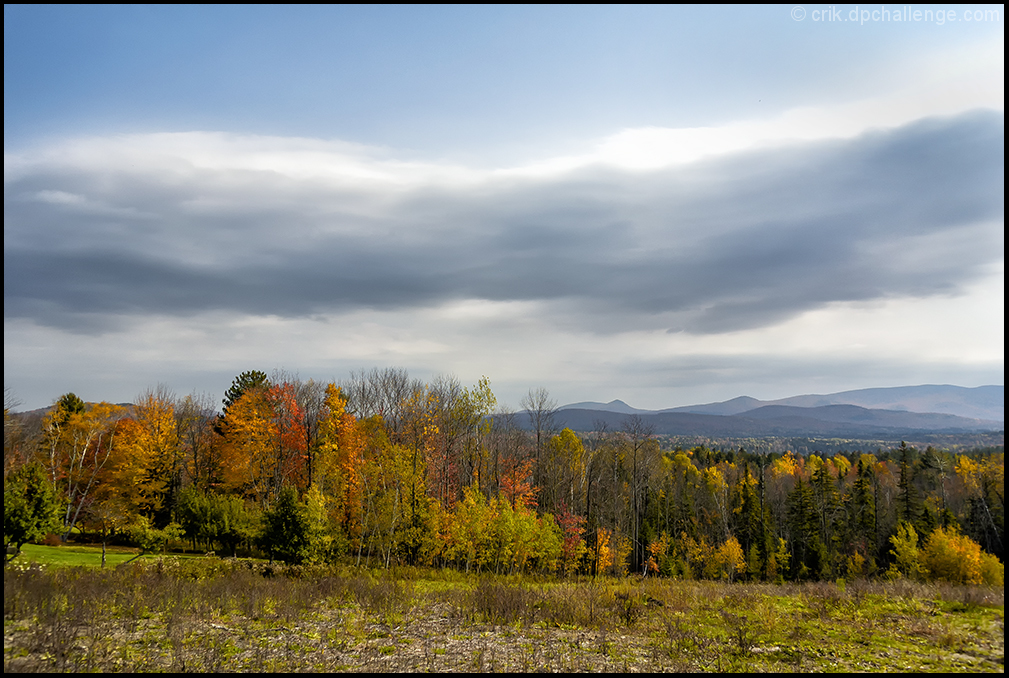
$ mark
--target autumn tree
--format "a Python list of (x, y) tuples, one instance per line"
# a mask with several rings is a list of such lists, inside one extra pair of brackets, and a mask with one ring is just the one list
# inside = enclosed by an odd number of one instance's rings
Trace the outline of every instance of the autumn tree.
[(921, 564), (930, 579), (963, 584), (979, 584), (986, 583), (1002, 586), (1002, 582), (984, 581), (982, 562), (983, 555), (979, 545), (967, 536), (959, 533), (955, 528), (946, 529), (940, 526), (936, 528), (927, 538), (920, 554)]
[(43, 421), (43, 464), (50, 483), (55, 493), (62, 495), (63, 540), (65, 540), (78, 520), (112, 455), (117, 422), (125, 413), (121, 407), (104, 402), (88, 406), (72, 392), (60, 398)]
[(132, 416), (122, 422), (112, 481), (121, 497), (134, 513), (147, 515), (156, 526), (163, 527), (170, 522), (175, 497), (181, 488), (185, 460), (179, 437), (179, 430), (175, 414), (175, 397), (166, 387), (160, 385), (142, 393), (134, 403)]
[(730, 536), (724, 543), (715, 550), (711, 559), (713, 570), (710, 574), (714, 577), (727, 579), (730, 583), (739, 575), (745, 574), (747, 568), (743, 550), (739, 542), (734, 536)]
[(583, 561), (588, 551), (583, 537), (585, 518), (568, 510), (566, 506), (561, 506), (556, 515), (556, 521), (562, 536), (561, 569), (566, 574), (574, 574), (581, 569)]
[(489, 435), (493, 427), (493, 414), (497, 403), (488, 378), (484, 375), (473, 388), (463, 388), (453, 414), (463, 432), (462, 449), (462, 482), (474, 482), (485, 490), (490, 497), (494, 494), (490, 489), (493, 485), (494, 475), (487, 443)]
[(385, 437), (381, 425), (381, 418), (375, 415), (366, 420), (360, 420), (347, 410), (347, 401), (341, 389), (330, 383), (325, 390), (324, 411), (325, 415), (320, 422), (319, 445), (316, 467), (316, 484), (328, 499), (332, 519), (359, 559), (368, 545), (364, 543), (365, 518), (370, 515), (365, 494), (365, 469), (368, 451), (374, 437)]
[(413, 474), (410, 451), (404, 446), (391, 443), (383, 432), (378, 431), (360, 473), (362, 498), (364, 503), (361, 520), (362, 539), (369, 544), (369, 557), (373, 550), (377, 550), (385, 566), (389, 566), (394, 558), (401, 555), (412, 564), (416, 563), (426, 537), (425, 523), (428, 512), (428, 499), (423, 491), (423, 478)]
[(1004, 545), (1004, 453), (987, 455), (974, 459), (966, 455), (958, 455), (954, 471), (963, 484), (968, 497), (968, 512), (965, 522), (967, 532), (990, 553), (1003, 553)]
[(558, 434), (551, 437), (547, 443), (543, 457), (544, 467), (541, 476), (545, 484), (542, 493), (544, 510), (556, 511), (561, 507), (578, 507), (582, 505), (585, 495), (588, 473), (588, 456), (581, 440), (571, 429), (566, 428)]
[(472, 568), (479, 571), (494, 555), (494, 529), (499, 507), (489, 501), (475, 484), (465, 488), (462, 500), (457, 503), (446, 526), (446, 539), (449, 544), (447, 555), (451, 559), (464, 564), (467, 572)]
[(493, 473), (488, 490), (490, 494), (503, 493), (514, 508), (519, 503), (525, 506), (537, 506), (539, 489), (534, 484), (535, 460), (532, 449), (528, 442), (528, 434), (518, 426), (518, 417), (513, 411), (499, 410), (495, 416), (491, 442), (492, 464)]
[(458, 404), (462, 394), (462, 387), (458, 380), (451, 377), (439, 376), (430, 387), (427, 402), (430, 412), (431, 422), (431, 444), (428, 449), (427, 471), (428, 475), (427, 485), (429, 493), (439, 502), (444, 509), (449, 509), (461, 497), (464, 485), (461, 481), (460, 443), (465, 433), (465, 428), (455, 416), (459, 412)]
[(251, 498), (262, 508), (266, 507), (277, 490), (273, 483), (276, 468), (275, 447), (278, 433), (275, 427), (271, 403), (266, 388), (254, 388), (245, 392), (230, 405), (220, 427), (223, 439), (221, 453), (221, 489)]
[(276, 489), (285, 484), (291, 484), (302, 491), (307, 490), (308, 486), (307, 462), (308, 458), (308, 439), (305, 429), (305, 418), (299, 404), (295, 385), (288, 382), (271, 384), (266, 394), (272, 417), (272, 429), (275, 437), (272, 442), (273, 466), (272, 487)]
[(400, 547), (408, 563), (415, 564), (419, 562), (423, 552), (431, 553), (435, 548), (431, 540), (437, 529), (432, 526), (443, 506), (437, 499), (430, 497), (427, 488), (431, 475), (428, 471), (429, 465), (438, 461), (437, 454), (441, 439), (437, 413), (437, 395), (419, 383), (412, 390), (403, 406), (403, 421), (399, 436), (398, 447), (407, 457), (409, 479), (404, 500), (407, 504), (405, 518), (407, 525)]
[(894, 560), (890, 567), (889, 573), (891, 577), (902, 576), (914, 579), (920, 578), (926, 570), (920, 560), (919, 537), (913, 525), (906, 521), (900, 521), (896, 534), (890, 536), (890, 542), (893, 547), (890, 553)]

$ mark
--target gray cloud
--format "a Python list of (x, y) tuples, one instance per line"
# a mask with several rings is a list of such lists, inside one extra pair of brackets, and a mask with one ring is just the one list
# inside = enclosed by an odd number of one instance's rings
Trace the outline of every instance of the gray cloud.
[(365, 307), (391, 309), (430, 306), (452, 299), (541, 300), (569, 309), (572, 318), (593, 330), (667, 327), (701, 334), (764, 326), (827, 303), (955, 293), (1004, 255), (1004, 114), (979, 111), (950, 119), (925, 120), (896, 130), (871, 132), (853, 140), (810, 143), (754, 152), (662, 171), (625, 172), (603, 167), (587, 168), (552, 179), (493, 179), (475, 188), (423, 188), (382, 193), (347, 185), (295, 179), (270, 171), (195, 168), (184, 163), (137, 168), (110, 161), (101, 171), (51, 160), (27, 165), (5, 181), (4, 318), (22, 318), (76, 332), (96, 332), (133, 316), (155, 313), (184, 316), (215, 310), (296, 317)]

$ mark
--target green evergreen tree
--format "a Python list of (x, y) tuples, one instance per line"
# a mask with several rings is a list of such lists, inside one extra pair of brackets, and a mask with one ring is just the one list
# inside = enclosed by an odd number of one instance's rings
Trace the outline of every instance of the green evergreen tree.
[(792, 547), (791, 565), (793, 578), (802, 580), (820, 577), (826, 564), (827, 556), (819, 529), (819, 522), (812, 489), (799, 478), (787, 499), (789, 527)]
[(56, 409), (60, 414), (59, 419), (61, 423), (65, 422), (71, 415), (83, 413), (86, 409), (86, 403), (74, 393), (70, 392), (60, 397), (56, 403)]
[(748, 567), (750, 579), (758, 576), (766, 567), (767, 550), (764, 517), (761, 510), (761, 503), (759, 495), (760, 481), (753, 478), (748, 463), (744, 466), (744, 475), (736, 487), (735, 507), (736, 523), (734, 533), (739, 540), (743, 551), (756, 567)]
[(818, 520), (818, 529), (821, 536), (821, 542), (826, 552), (826, 561), (821, 564), (825, 568), (831, 568), (830, 577), (834, 578), (837, 573), (837, 556), (840, 550), (840, 531), (844, 528), (840, 518), (842, 505), (833, 479), (825, 462), (813, 475), (811, 486)]
[(913, 461), (912, 457), (913, 449), (908, 447), (903, 440), (899, 450), (901, 455), (899, 489), (897, 508), (897, 515), (898, 521), (906, 522), (917, 527), (920, 515), (919, 502), (916, 489), (913, 483)]
[(256, 388), (264, 387), (269, 385), (269, 381), (265, 372), (254, 370), (242, 373), (233, 380), (232, 384), (226, 392), (223, 402), (224, 406), (224, 413), (227, 414), (229, 408), (247, 392)]
[(868, 572), (874, 568), (877, 551), (876, 515), (872, 478), (872, 469), (866, 466), (863, 461), (859, 460), (856, 477), (851, 489), (845, 499), (848, 533), (847, 541), (850, 552), (860, 554), (868, 560)]
[(4, 483), (4, 538), (5, 546), (14, 546), (18, 552), (25, 543), (43, 538), (47, 533), (58, 530), (61, 525), (59, 514), (60, 510), (60, 502), (47, 479), (41, 465), (33, 463), (23, 466), (8, 477)]
[(297, 492), (293, 486), (285, 485), (280, 491), (274, 505), (264, 513), (263, 529), (258, 540), (260, 547), (269, 554), (271, 560), (278, 559), (288, 563), (301, 563), (310, 556), (312, 526), (304, 508), (298, 501)]
[(760, 536), (757, 543), (758, 557), (761, 577), (767, 579), (770, 574), (770, 566), (774, 553), (774, 539), (771, 529), (771, 516), (769, 507), (765, 503), (766, 486), (765, 473), (765, 467), (761, 466), (758, 481), (758, 491), (760, 518)]

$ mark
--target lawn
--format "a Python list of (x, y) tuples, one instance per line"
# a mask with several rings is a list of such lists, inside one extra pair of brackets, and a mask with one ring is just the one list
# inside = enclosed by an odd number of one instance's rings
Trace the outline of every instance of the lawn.
[[(22, 547), (20, 555), (16, 556), (12, 563), (37, 563), (48, 566), (70, 566), (101, 567), (101, 547), (77, 545), (50, 546), (26, 544)], [(114, 566), (122, 563), (136, 556), (140, 550), (135, 548), (115, 547), (107, 547), (106, 560), (107, 566)]]
[[(21, 550), (21, 554), (15, 557), (12, 563), (28, 564), (33, 563), (49, 566), (70, 566), (101, 567), (102, 555), (101, 546), (71, 544), (56, 546), (25, 544)], [(161, 557), (154, 554), (145, 554), (138, 557), (139, 549), (130, 547), (108, 546), (106, 550), (106, 567), (113, 567), (135, 558), (139, 560), (151, 560)], [(203, 557), (190, 554), (174, 554), (173, 557), (182, 558), (192, 558)]]

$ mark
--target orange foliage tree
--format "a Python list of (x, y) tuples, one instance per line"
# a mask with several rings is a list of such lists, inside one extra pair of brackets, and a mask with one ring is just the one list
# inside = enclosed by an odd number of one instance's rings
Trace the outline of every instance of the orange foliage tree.
[(272, 479), (273, 475), (272, 452), (276, 438), (271, 407), (265, 389), (255, 388), (244, 393), (230, 405), (220, 427), (223, 439), (221, 454), (221, 489), (249, 497), (262, 507), (266, 506), (272, 494)]
[(325, 391), (324, 409), (319, 425), (319, 449), (316, 459), (316, 482), (331, 500), (331, 511), (336, 522), (360, 553), (361, 520), (363, 504), (361, 471), (364, 464), (367, 434), (354, 415), (346, 411), (347, 401), (336, 384), (329, 384)]
[(164, 387), (159, 386), (141, 393), (134, 404), (132, 417), (124, 421), (113, 483), (131, 514), (142, 514), (161, 524), (168, 523), (171, 498), (180, 489), (184, 461), (175, 412), (174, 396)]

